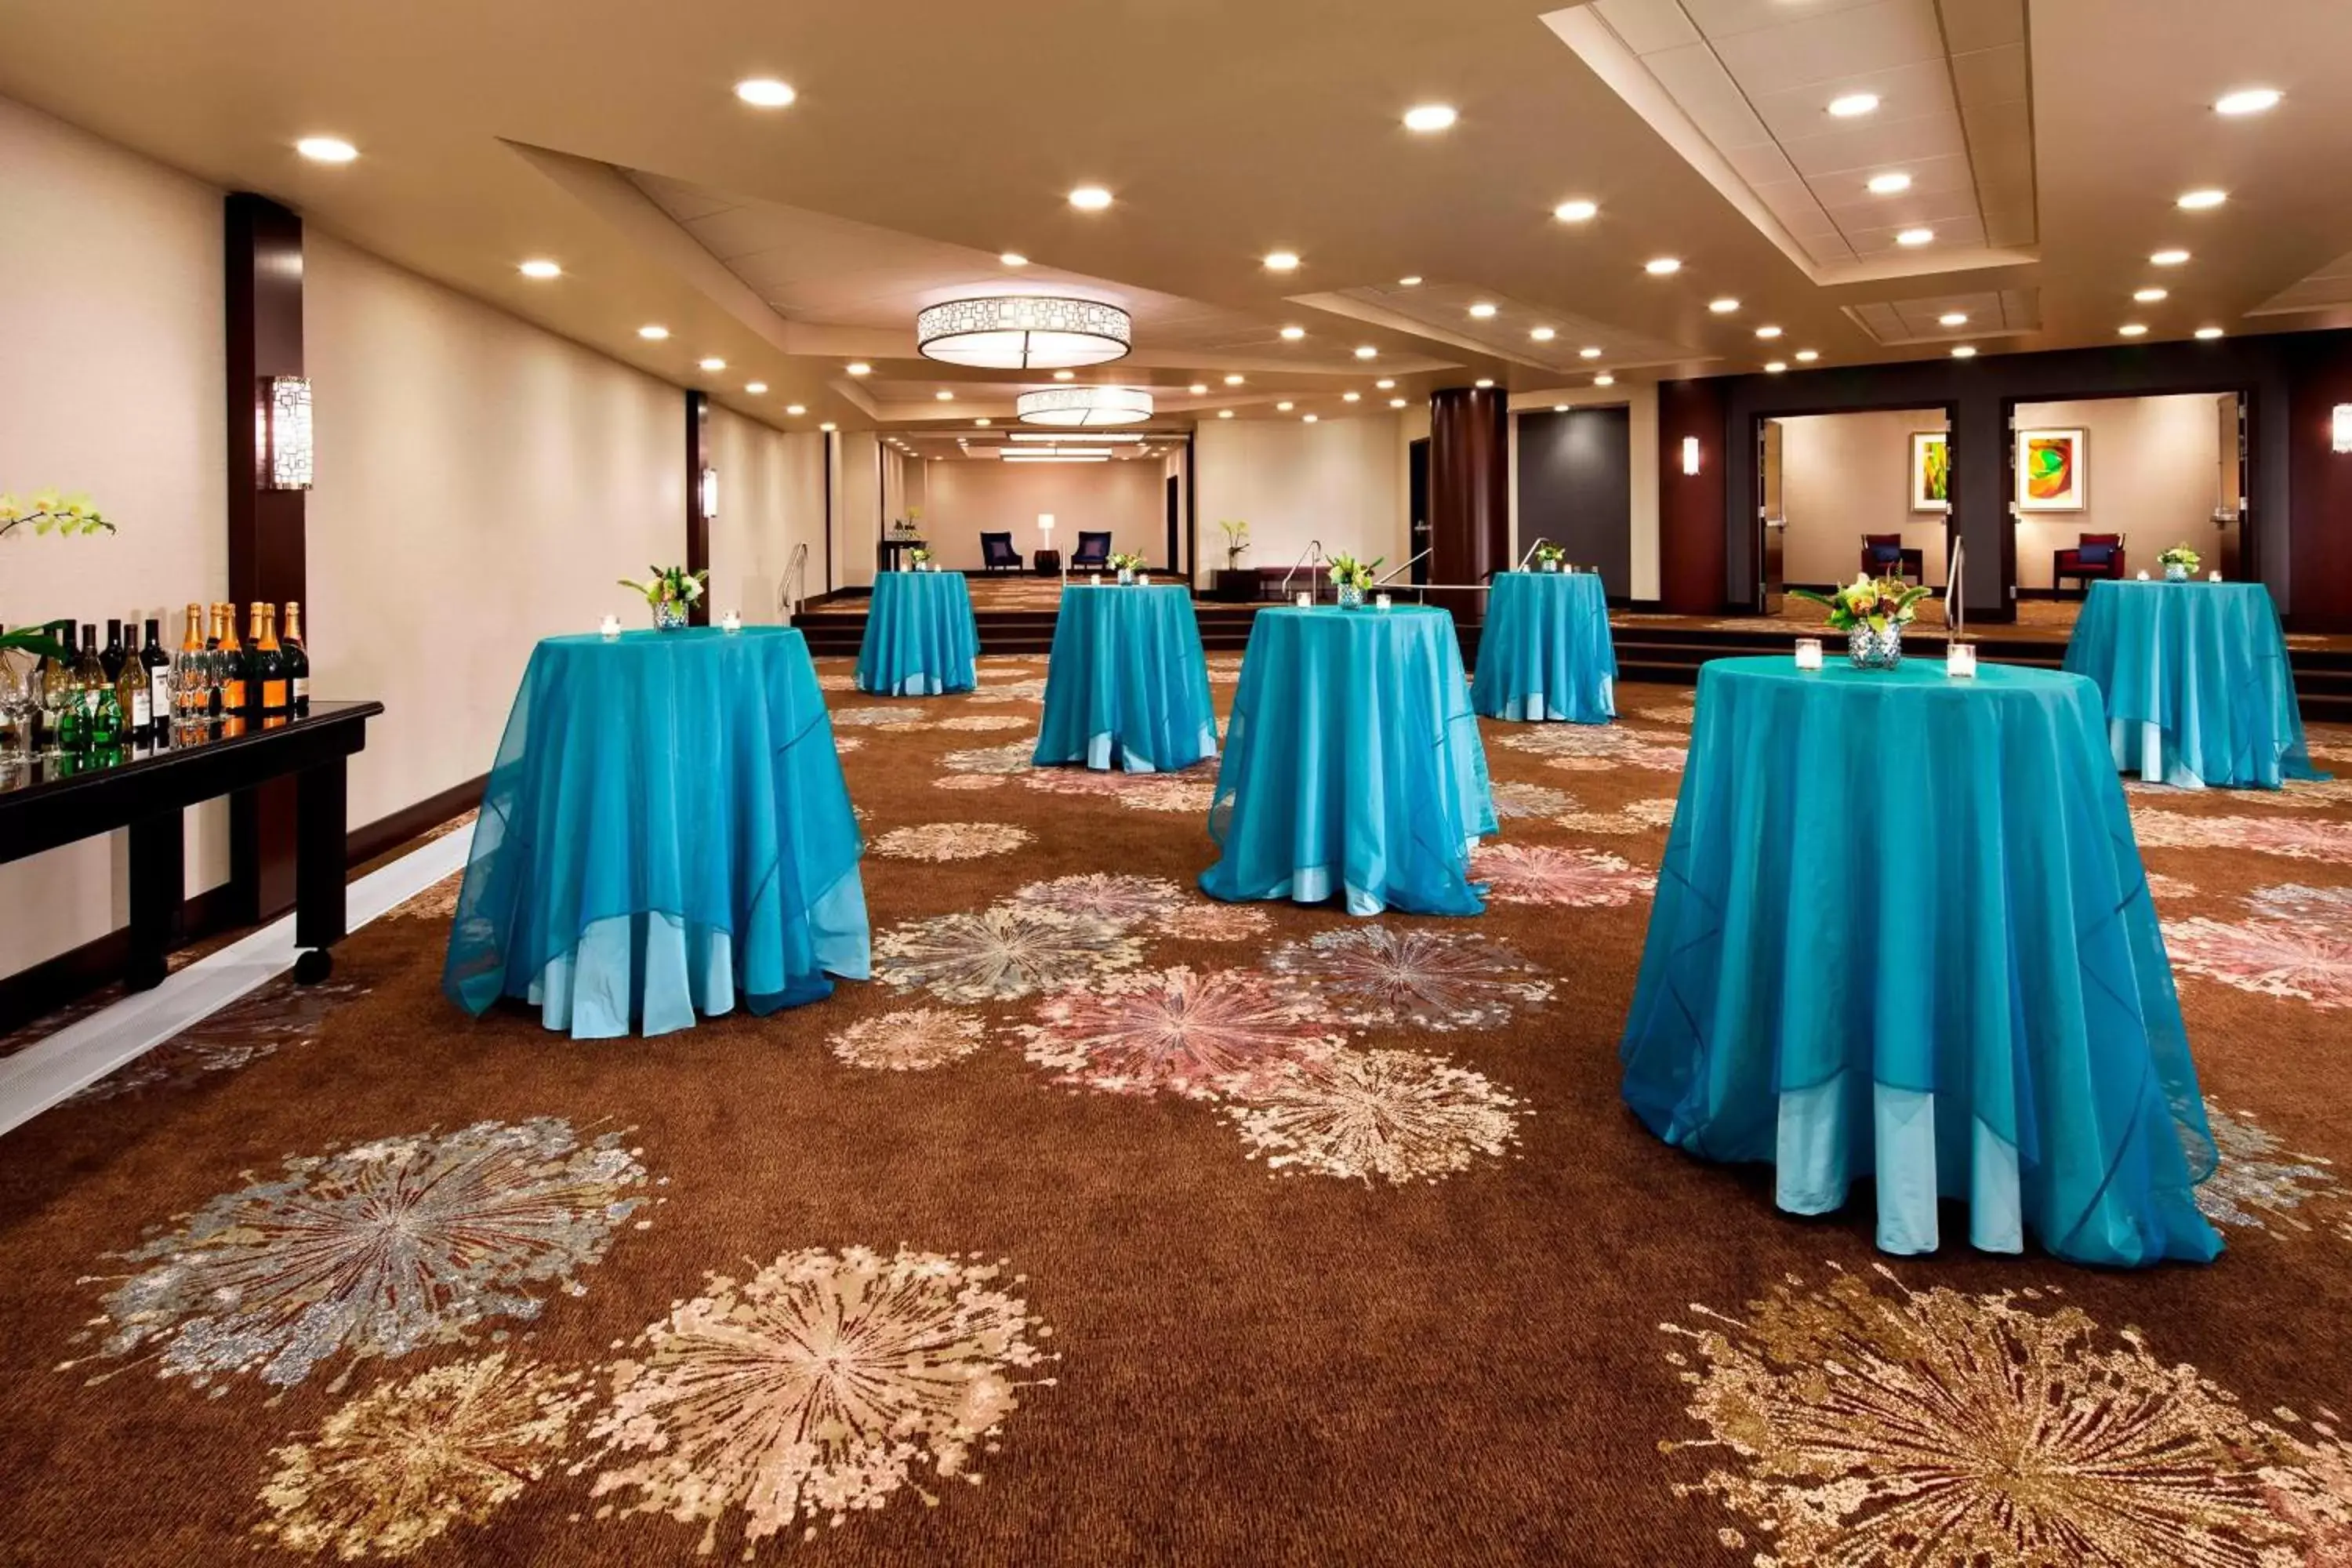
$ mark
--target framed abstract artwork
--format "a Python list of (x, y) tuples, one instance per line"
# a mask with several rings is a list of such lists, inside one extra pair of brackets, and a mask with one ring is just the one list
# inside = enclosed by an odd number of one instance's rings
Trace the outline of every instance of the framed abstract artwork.
[(1911, 433), (1909, 510), (1914, 512), (1948, 512), (1950, 475), (1948, 437), (1944, 430)]
[(2082, 511), (2087, 507), (2086, 433), (2081, 428), (2020, 429), (2016, 433), (2017, 507), (2021, 513)]

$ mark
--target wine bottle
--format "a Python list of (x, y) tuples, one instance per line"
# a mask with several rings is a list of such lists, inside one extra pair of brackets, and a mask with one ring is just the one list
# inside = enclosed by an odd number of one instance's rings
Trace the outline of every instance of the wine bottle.
[(285, 607), (286, 624), (280, 637), (286, 658), (291, 713), (297, 717), (307, 717), (310, 711), (310, 666), (300, 622), (299, 602), (288, 601)]
[(205, 647), (205, 715), (208, 722), (217, 721), (223, 714), (226, 704), (226, 674), (221, 629), (222, 606), (215, 602), (208, 609), (207, 635)]
[(183, 641), (173, 667), (173, 708), (176, 723), (175, 741), (194, 739), (194, 730), (205, 715), (208, 656), (205, 646), (201, 605), (192, 602), (185, 606), (185, 626)]
[(68, 699), (58, 721), (59, 748), (72, 754), (88, 750), (96, 707), (95, 691), (104, 684), (102, 668), (99, 660), (95, 626), (83, 626), (81, 651), (67, 677)]
[(110, 618), (106, 622), (107, 640), (100, 652), (101, 668), (110, 686), (117, 680), (126, 658), (126, 653), (122, 641), (122, 622), (117, 618)]
[(62, 651), (59, 655), (44, 658), (41, 673), (41, 702), (43, 716), (45, 751), (52, 754), (67, 750), (67, 737), (79, 707), (79, 689), (74, 673), (76, 662), (72, 621), (47, 623), (44, 629)]
[(264, 626), (265, 605), (257, 601), (248, 605), (249, 618), (245, 636), (242, 653), (245, 699), (244, 710), (248, 719), (258, 721), (264, 712), (263, 656), (260, 645)]
[(283, 652), (276, 633), (276, 607), (262, 602), (253, 605), (253, 647), (249, 656), (253, 678), (258, 691), (257, 708), (265, 721), (282, 721), (289, 714), (290, 703)]
[(144, 746), (151, 737), (152, 723), (151, 695), (143, 667), (133, 654), (127, 651), (124, 663), (116, 679), (110, 696), (120, 719), (119, 743), (133, 746)]
[(237, 635), (235, 604), (224, 603), (219, 607), (221, 611), (220, 653), (222, 657), (222, 710), (225, 717), (244, 716), (249, 709), (245, 652)]
[(144, 624), (144, 639), (138, 660), (147, 689), (149, 712), (148, 739), (151, 744), (167, 745), (173, 738), (173, 692), (172, 659), (160, 643), (160, 618), (148, 618)]
[[(118, 698), (117, 680), (107, 676), (102, 650), (97, 651), (93, 660), (90, 647), (95, 641), (95, 626), (86, 632), (85, 661), (79, 672), (89, 710), (89, 747), (96, 752), (112, 752), (123, 745), (129, 722)], [(119, 622), (115, 635), (119, 637)]]

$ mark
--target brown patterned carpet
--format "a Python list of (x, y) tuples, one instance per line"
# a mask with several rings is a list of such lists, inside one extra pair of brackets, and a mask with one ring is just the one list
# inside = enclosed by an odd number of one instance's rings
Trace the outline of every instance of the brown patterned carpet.
[[(851, 791), (864, 812), (879, 981), (768, 1020), (732, 1016), (654, 1041), (572, 1043), (518, 1010), (468, 1022), (436, 989), (454, 882), (353, 937), (326, 993), (271, 987), (8, 1137), (0, 1183), (5, 1561), (47, 1564), (408, 1561), (423, 1563), (1456, 1563), (2340, 1568), (2352, 1562), (2352, 1447), (2336, 1423), (2352, 1394), (2352, 786), (2132, 798), (2225, 1161), (2204, 1196), (2230, 1247), (2215, 1267), (2121, 1275), (1968, 1251), (1895, 1260), (1872, 1249), (1870, 1193), (1824, 1221), (1777, 1214), (1764, 1173), (1700, 1165), (1654, 1142), (1618, 1104), (1615, 1055), (1688, 728), (1688, 691), (1628, 686), (1617, 728), (1486, 727), (1504, 835), (1483, 857), (1491, 912), (1460, 922), (1211, 903), (1197, 894), (1207, 778), (1122, 779), (1026, 770), (1043, 661), (988, 659), (976, 695), (887, 704), (846, 692), (848, 661), (825, 661)], [(2352, 773), (2352, 733), (2315, 736)]]

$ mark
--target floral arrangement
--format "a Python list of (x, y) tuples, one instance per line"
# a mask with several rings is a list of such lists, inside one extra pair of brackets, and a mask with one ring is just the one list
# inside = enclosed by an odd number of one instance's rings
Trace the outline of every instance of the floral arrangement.
[(1145, 557), (1139, 552), (1122, 552), (1112, 553), (1108, 558), (1108, 563), (1114, 571), (1126, 572), (1140, 571), (1145, 566)]
[(1217, 525), (1225, 537), (1229, 570), (1236, 565), (1240, 557), (1249, 547), (1249, 525), (1244, 520), (1220, 520)]
[(682, 566), (675, 565), (667, 569), (653, 567), (654, 575), (643, 582), (625, 578), (618, 580), (620, 584), (641, 594), (649, 605), (658, 608), (665, 605), (690, 605), (702, 599), (707, 588), (708, 570), (690, 572)]
[[(37, 534), (57, 533), (64, 537), (117, 531), (115, 525), (103, 516), (86, 495), (65, 496), (54, 489), (45, 489), (21, 500), (12, 494), (0, 493), (0, 538), (28, 523)], [(20, 649), (48, 658), (63, 658), (70, 651), (49, 636), (46, 627), (29, 626), (0, 633), (0, 652)]]
[(2192, 574), (2198, 571), (2201, 564), (2201, 555), (2184, 544), (2172, 547), (2161, 552), (2158, 559), (2160, 564), (2167, 567), (2178, 567)]
[(1565, 547), (1544, 541), (1537, 546), (1534, 558), (1539, 568), (1553, 570), (1561, 570), (1565, 568), (1567, 558)]
[(1362, 591), (1373, 587), (1375, 573), (1385, 557), (1376, 558), (1368, 563), (1360, 562), (1349, 554), (1337, 552), (1328, 558), (1328, 570), (1335, 585)]
[(1789, 590), (1792, 595), (1829, 608), (1828, 625), (1834, 630), (1850, 631), (1859, 627), (1883, 634), (1891, 627), (1910, 625), (1916, 617), (1916, 604), (1929, 595), (1929, 588), (1907, 584), (1900, 579), (1857, 576), (1853, 583), (1827, 595), (1801, 588)]
[(929, 548), (919, 547), (908, 552), (908, 557), (911, 564), (919, 570), (928, 567), (933, 559), (932, 553)]

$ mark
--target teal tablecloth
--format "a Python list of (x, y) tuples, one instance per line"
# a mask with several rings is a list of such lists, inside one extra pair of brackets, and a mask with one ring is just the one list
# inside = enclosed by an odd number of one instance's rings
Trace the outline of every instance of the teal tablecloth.
[(2053, 1254), (2081, 1262), (2131, 1266), (2215, 1257), (2222, 1245), (2192, 1200), (2216, 1160), (2171, 977), (2094, 686), (2075, 676), (1987, 664), (1974, 680), (1948, 679), (1939, 660), (1865, 673), (1841, 662), (1808, 675), (1785, 658), (1711, 661), (1701, 670), (1693, 741), (1622, 1050), (1624, 1100), (1666, 1142), (1711, 1160), (1774, 1163), (1779, 1206), (1807, 1215), (1839, 1208), (1853, 1180), (1876, 1174), (1878, 1246), (1893, 1253), (1927, 1252), (1938, 1244), (1937, 1198), (1967, 1199), (1970, 1242), (1985, 1250), (2019, 1252), (2029, 1230)]
[(1509, 721), (1560, 721), (1602, 724), (1614, 716), (1613, 689), (1616, 670), (1602, 580), (1596, 573), (1507, 572), (1494, 576), (1478, 646), (1472, 704), (1477, 713)]
[(2318, 779), (2308, 757), (2280, 620), (2268, 590), (2259, 583), (2190, 582), (2094, 582), (2068, 644), (2063, 668), (2095, 680), (2104, 695), (2110, 746), (2116, 767), (2139, 772), (2144, 779), (2184, 786), (2243, 786), (2278, 789), (2284, 778)]
[(947, 572), (884, 572), (876, 575), (856, 673), (858, 689), (878, 695), (929, 696), (972, 690), (976, 683), (977, 631), (964, 575)]
[(1483, 889), (1468, 880), (1469, 853), (1476, 839), (1496, 831), (1487, 773), (1450, 614), (1434, 608), (1357, 609), (1282, 607), (1256, 614), (1227, 731), (1209, 827), (1222, 856), (1199, 879), (1207, 893), (1225, 900), (1287, 899), (1311, 904), (1340, 893), (1349, 914), (1369, 915), (1391, 907), (1415, 913), (1468, 915), (1484, 910)]
[(1040, 737), (1033, 759), (1039, 765), (1082, 763), (1091, 769), (1144, 773), (1174, 771), (1217, 755), (1217, 732), (1202, 648), (1190, 590), (1183, 586), (1094, 586), (1072, 584), (1061, 596), (1049, 663)]
[(830, 995), (828, 976), (868, 977), (868, 927), (857, 862), (863, 847), (803, 635), (784, 627), (553, 637), (539, 643), (525, 671), (485, 791), (453, 927), (442, 987), (466, 1011), (478, 1016), (504, 994), (541, 1006), (544, 1026), (583, 1038), (667, 1032), (742, 1003), (760, 1014)]

